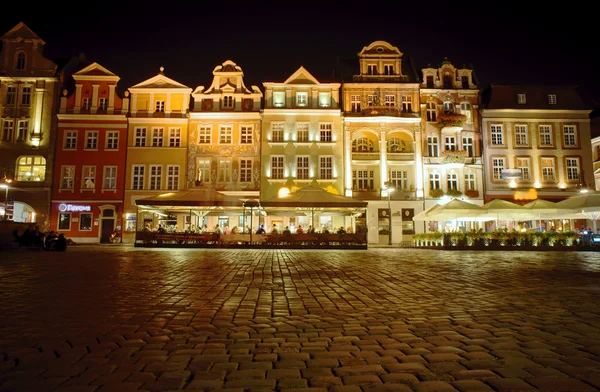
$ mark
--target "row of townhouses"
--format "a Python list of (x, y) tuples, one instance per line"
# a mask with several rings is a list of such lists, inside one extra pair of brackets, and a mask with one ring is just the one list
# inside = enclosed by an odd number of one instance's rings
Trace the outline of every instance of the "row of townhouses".
[[(365, 213), (351, 218), (368, 228), (368, 243), (378, 243), (390, 224), (386, 214), (399, 218), (393, 220), (393, 244), (408, 240), (416, 232), (444, 229), (444, 222), (413, 222), (412, 217), (450, 196), (479, 205), (496, 198), (511, 200), (563, 199), (586, 187), (595, 188), (593, 167), (600, 150), (591, 146), (590, 111), (573, 86), (492, 85), (482, 90), (471, 68), (458, 68), (446, 59), (439, 66), (414, 70), (398, 48), (384, 41), (373, 42), (358, 52), (359, 73), (346, 83), (321, 82), (302, 66), (285, 80), (264, 82), (262, 87), (245, 85), (243, 69), (230, 59), (215, 67), (210, 86), (188, 87), (166, 76), (164, 70), (119, 93), (119, 76), (98, 63), (79, 58), (61, 66), (43, 56), (44, 41), (22, 22), (2, 36), (0, 59), (0, 176), (12, 181), (3, 196), (5, 218), (22, 222), (37, 222), (41, 229), (60, 231), (79, 242), (105, 242), (115, 227), (122, 232), (123, 242), (132, 242), (136, 230), (173, 219), (168, 216), (147, 217), (138, 211), (136, 200), (173, 192), (190, 192), (207, 188), (244, 199), (266, 200), (312, 185), (336, 194), (369, 202)], [(241, 216), (200, 216), (191, 214), (176, 225), (181, 229), (213, 224), (245, 227)], [(277, 215), (264, 223), (281, 226), (307, 224), (299, 218)], [(323, 216), (320, 225), (335, 227), (351, 222)]]

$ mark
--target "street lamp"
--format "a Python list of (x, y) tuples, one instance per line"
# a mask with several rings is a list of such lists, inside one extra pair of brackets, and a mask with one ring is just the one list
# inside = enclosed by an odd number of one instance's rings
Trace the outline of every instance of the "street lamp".
[(384, 189), (387, 193), (388, 201), (389, 221), (389, 226), (388, 245), (392, 246), (392, 220), (391, 199), (391, 194), (394, 190), (394, 188), (389, 186), (390, 185), (387, 181), (384, 184)]
[(5, 189), (4, 210), (4, 220), (8, 220), (8, 198), (9, 184), (13, 181), (10, 179), (4, 178), (2, 183), (0, 183), (0, 188), (4, 188)]

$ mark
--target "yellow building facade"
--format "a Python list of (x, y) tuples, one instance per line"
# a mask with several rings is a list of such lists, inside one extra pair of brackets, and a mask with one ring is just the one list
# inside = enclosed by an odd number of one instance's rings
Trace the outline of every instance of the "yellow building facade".
[[(284, 82), (264, 82), (265, 98), (262, 123), (261, 144), (262, 165), (260, 187), (260, 200), (270, 200), (308, 186), (315, 186), (323, 188), (334, 194), (344, 195), (344, 141), (340, 105), (340, 83), (321, 83), (303, 67), (301, 67)], [(280, 232), (286, 225), (292, 230), (300, 225), (306, 228), (309, 224), (308, 216), (281, 216), (269, 218), (266, 229), (270, 229), (275, 225)], [(331, 230), (337, 227), (350, 225), (343, 217), (319, 216), (318, 227)]]
[(140, 232), (143, 228), (154, 229), (160, 226), (167, 227), (183, 226), (185, 222), (178, 222), (177, 219), (166, 214), (157, 214), (138, 211), (135, 202), (140, 199), (181, 190), (186, 188), (186, 180), (188, 137), (188, 116), (191, 88), (167, 77), (162, 66), (159, 74), (128, 89), (130, 96), (130, 112), (128, 128), (124, 212), (124, 226), (123, 242), (132, 242), (137, 228)]

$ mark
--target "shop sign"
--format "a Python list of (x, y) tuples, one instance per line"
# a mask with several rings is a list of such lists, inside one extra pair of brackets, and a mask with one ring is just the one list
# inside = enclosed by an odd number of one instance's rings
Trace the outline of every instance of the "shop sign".
[(58, 206), (59, 211), (64, 212), (70, 211), (74, 212), (87, 211), (91, 211), (91, 206), (89, 205), (81, 205), (65, 204), (63, 203)]

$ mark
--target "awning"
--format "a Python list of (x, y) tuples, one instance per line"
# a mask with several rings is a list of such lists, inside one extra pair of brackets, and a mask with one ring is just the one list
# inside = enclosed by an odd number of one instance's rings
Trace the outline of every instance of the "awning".
[(171, 192), (136, 200), (135, 203), (139, 206), (160, 206), (183, 207), (217, 207), (221, 206), (234, 207), (243, 207), (243, 200), (233, 196), (229, 196), (212, 189), (195, 189), (185, 191)]
[(367, 208), (368, 202), (331, 193), (322, 188), (313, 186), (307, 186), (289, 194), (288, 196), (282, 197), (277, 197), (260, 202), (262, 207), (283, 207), (292, 208), (297, 207), (320, 208)]

